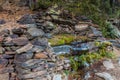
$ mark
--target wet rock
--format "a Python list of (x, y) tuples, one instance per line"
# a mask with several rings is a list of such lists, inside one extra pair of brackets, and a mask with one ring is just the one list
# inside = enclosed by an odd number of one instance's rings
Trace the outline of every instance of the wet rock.
[(109, 61), (103, 61), (104, 68), (105, 66), (107, 70), (109, 70), (115, 68), (111, 60), (107, 60)]
[(100, 77), (105, 79), (106, 80), (114, 80), (112, 76), (108, 73), (107, 72), (104, 72), (100, 73), (96, 73), (96, 75)]
[(37, 59), (45, 59), (49, 57), (45, 54), (43, 53), (36, 53), (34, 58)]
[(22, 35), (24, 32), (25, 31), (21, 28), (15, 28), (13, 29), (12, 30), (13, 34)]
[(8, 36), (10, 33), (11, 32), (7, 29), (5, 29), (0, 32), (0, 36)]
[(54, 68), (56, 66), (55, 63), (50, 62), (46, 64), (45, 67), (46, 68)]
[(89, 26), (88, 24), (77, 24), (79, 25), (75, 25), (75, 31), (81, 31), (86, 29), (90, 27)]
[(35, 22), (32, 16), (33, 15), (27, 14), (23, 15), (17, 22), (20, 24), (34, 24)]
[(12, 40), (13, 43), (18, 46), (22, 46), (27, 44), (28, 43), (28, 39), (25, 37), (18, 37), (20, 38), (16, 38)]
[(33, 45), (30, 43), (28, 43), (28, 44), (17, 50), (15, 51), (19, 54), (25, 52), (26, 52), (31, 49), (32, 49)]
[(63, 66), (59, 66), (59, 68), (58, 66), (56, 70), (61, 71), (59, 70), (63, 70)]
[(33, 37), (42, 37), (44, 35), (44, 31), (40, 29), (34, 28), (30, 28), (30, 30), (29, 28), (27, 32)]
[(89, 80), (90, 76), (91, 77), (89, 72), (88, 71), (85, 75), (84, 79), (87, 80)]
[(64, 46), (59, 46), (53, 47), (54, 53), (57, 55), (64, 54), (68, 53), (69, 54), (72, 47), (68, 45), (62, 45)]
[(91, 45), (87, 43), (79, 43), (79, 41), (76, 45), (76, 42), (73, 46), (72, 44), (72, 54), (75, 54), (73, 55), (78, 54), (79, 54), (79, 52), (89, 51), (88, 50), (90, 49)]
[(5, 66), (8, 64), (8, 60), (6, 59), (0, 59), (0, 68), (6, 67)]
[(109, 40), (112, 44), (114, 46), (120, 48), (120, 43), (118, 39), (118, 41), (116, 40)]
[(64, 68), (66, 69), (70, 68), (71, 65), (69, 64), (64, 64)]
[(40, 71), (32, 73), (32, 72), (28, 74), (18, 76), (23, 79), (28, 79), (33, 78), (46, 74), (48, 72), (45, 70), (41, 71)]

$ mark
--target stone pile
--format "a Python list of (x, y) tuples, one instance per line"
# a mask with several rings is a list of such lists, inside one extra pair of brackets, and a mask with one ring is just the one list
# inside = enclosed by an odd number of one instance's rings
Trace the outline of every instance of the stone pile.
[(7, 30), (7, 29), (0, 32), (0, 54), (1, 52), (0, 59), (0, 73), (3, 74), (5, 73), (7, 77), (9, 78), (5, 80), (9, 80), (45, 80), (52, 80), (55, 75), (54, 74), (58, 72), (60, 73), (61, 72), (70, 68), (70, 61), (67, 59), (63, 60), (56, 56), (52, 50), (52, 49), (48, 43), (47, 39), (45, 36), (45, 32), (42, 30), (35, 27), (23, 27), (21, 28), (15, 28), (11, 30)]

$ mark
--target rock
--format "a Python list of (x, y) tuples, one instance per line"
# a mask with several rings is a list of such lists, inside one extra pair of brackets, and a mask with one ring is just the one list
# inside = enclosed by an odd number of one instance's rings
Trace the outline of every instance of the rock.
[(58, 72), (59, 71), (63, 69), (63, 66), (58, 66), (60, 67), (57, 67)]
[(106, 80), (114, 80), (112, 76), (108, 73), (107, 72), (104, 72), (100, 73), (95, 73), (96, 75), (100, 77), (105, 79)]
[(8, 55), (15, 54), (17, 53), (13, 51), (6, 51), (5, 54), (10, 54)]
[(1, 36), (0, 37), (0, 44), (2, 42), (4, 38)]
[(16, 38), (12, 40), (13, 43), (18, 46), (22, 46), (27, 44), (28, 43), (28, 39), (25, 37), (18, 37), (20, 38)]
[(29, 60), (25, 62), (16, 62), (16, 65), (23, 68), (29, 69), (33, 69), (39, 67), (42, 62), (42, 65), (44, 61), (43, 61), (39, 59), (33, 59)]
[(28, 74), (32, 71), (29, 69), (24, 69), (20, 67), (16, 66), (15, 68), (19, 76), (19, 74)]
[(38, 53), (36, 52), (40, 52), (44, 51), (45, 48), (41, 46), (34, 45), (32, 49), (32, 51)]
[(14, 56), (12, 55), (7, 54), (3, 54), (2, 57), (4, 59), (13, 59)]
[(48, 46), (48, 42), (47, 38), (39, 38), (41, 37), (38, 38), (33, 41), (32, 42), (33, 45), (42, 46), (43, 47), (47, 47)]
[(8, 60), (6, 59), (0, 59), (0, 68), (6, 67), (5, 66), (8, 64)]
[(26, 24), (26, 27), (27, 29), (32, 28), (36, 28), (37, 27), (36, 24)]
[(14, 70), (13, 66), (8, 66), (10, 67), (5, 67), (0, 69), (0, 74), (9, 73), (15, 72), (14, 71)]
[(62, 80), (62, 75), (58, 74), (54, 74), (53, 79), (54, 80)]
[(0, 74), (0, 80), (9, 80), (9, 73), (4, 73), (6, 74)]
[(33, 15), (27, 14), (23, 15), (17, 22), (20, 24), (34, 24), (35, 22), (35, 21), (32, 16)]
[(5, 24), (6, 23), (5, 20), (1, 19), (0, 20), (0, 24)]
[(115, 68), (111, 60), (107, 60), (109, 61), (103, 61), (104, 68), (105, 66), (107, 70), (114, 69)]
[(0, 47), (0, 54), (3, 54), (5, 50), (4, 49), (3, 47)]
[(25, 31), (21, 28), (15, 28), (13, 29), (12, 30), (13, 34), (22, 35), (24, 32)]
[(44, 70), (45, 69), (43, 65), (41, 66), (40, 66), (36, 68), (35, 67), (32, 71), (36, 72), (39, 71)]
[(42, 37), (44, 35), (44, 31), (40, 29), (34, 28), (30, 28), (30, 30), (29, 28), (27, 32), (33, 37)]
[(95, 36), (102, 36), (102, 32), (99, 31), (95, 28), (91, 26), (90, 27), (92, 31)]
[(86, 29), (90, 27), (89, 26), (88, 24), (77, 24), (79, 25), (75, 25), (75, 31), (81, 31)]
[(24, 62), (28, 60), (32, 59), (33, 55), (33, 53), (31, 52), (25, 52), (27, 53), (18, 54), (15, 56), (15, 60), (20, 62)]
[(46, 33), (43, 35), (47, 38), (52, 38), (52, 34), (50, 33)]
[(49, 57), (45, 54), (43, 53), (36, 53), (34, 58), (37, 59), (45, 59)]
[(32, 72), (28, 74), (18, 76), (20, 77), (18, 78), (27, 79), (36, 78), (36, 77), (46, 74), (48, 72), (45, 70), (41, 70), (43, 71), (33, 72), (35, 73)]
[(26, 52), (34, 47), (33, 46), (31, 43), (28, 43), (28, 44), (17, 50), (15, 51), (19, 54), (25, 52)]
[(45, 63), (45, 68), (54, 68), (56, 66), (55, 63), (50, 62), (46, 64)]
[(12, 39), (20, 37), (18, 35), (14, 34), (9, 36), (12, 38)]
[(51, 30), (55, 29), (56, 26), (51, 22), (50, 21), (46, 21), (44, 24), (45, 28), (49, 30)]
[(59, 46), (53, 47), (54, 53), (55, 54), (57, 55), (64, 54), (68, 53), (69, 54), (72, 47), (68, 45), (62, 45), (64, 46)]
[(86, 80), (90, 80), (89, 79), (91, 76), (89, 72), (88, 71), (85, 75), (84, 79)]

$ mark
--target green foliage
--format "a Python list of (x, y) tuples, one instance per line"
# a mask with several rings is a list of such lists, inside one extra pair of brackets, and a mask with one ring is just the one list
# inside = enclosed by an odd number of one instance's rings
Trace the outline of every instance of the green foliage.
[(74, 41), (80, 40), (85, 41), (87, 41), (89, 39), (85, 36), (77, 36), (69, 34), (56, 34), (58, 35), (54, 35), (51, 39), (47, 40), (51, 43), (51, 46), (56, 46), (60, 45), (69, 44)]
[(95, 44), (99, 49), (95, 52), (90, 53), (88, 52), (84, 54), (77, 56), (79, 55), (75, 56), (72, 56), (70, 57), (71, 65), (73, 69), (73, 70), (77, 71), (79, 67), (85, 65), (86, 63), (89, 64), (94, 62), (95, 61), (99, 60), (103, 58), (113, 58), (114, 56), (112, 51), (108, 51), (107, 48), (107, 46), (110, 46), (112, 44), (109, 42), (95, 42)]

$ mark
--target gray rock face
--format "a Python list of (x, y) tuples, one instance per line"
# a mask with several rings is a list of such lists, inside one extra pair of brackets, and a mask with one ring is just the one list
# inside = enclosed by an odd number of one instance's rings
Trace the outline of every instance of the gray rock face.
[(33, 37), (42, 37), (44, 35), (44, 31), (40, 29), (34, 28), (30, 28), (30, 30), (29, 28), (27, 32)]
[(13, 43), (18, 46), (22, 46), (27, 44), (28, 43), (28, 39), (25, 37), (18, 37), (20, 38), (16, 38), (12, 40)]
[(69, 53), (68, 54), (70, 53), (70, 49), (72, 49), (72, 47), (68, 45), (62, 45), (64, 46), (59, 46), (53, 47), (54, 53), (58, 55), (63, 54)]
[(5, 66), (8, 64), (8, 60), (6, 59), (0, 59), (0, 68), (6, 67)]
[(28, 61), (26, 60), (32, 59), (33, 55), (33, 53), (31, 52), (27, 52), (22, 54), (20, 55), (21, 54), (17, 54), (15, 58), (17, 60), (15, 61), (23, 62)]
[(17, 50), (15, 51), (19, 54), (25, 52), (26, 52), (34, 47), (33, 46), (31, 43), (28, 43), (28, 44)]
[(95, 36), (102, 36), (102, 33), (95, 28), (91, 26), (90, 27), (92, 31)]
[(37, 71), (39, 72), (30, 73), (25, 75), (20, 75), (20, 78), (24, 79), (28, 79), (33, 78), (46, 74), (48, 72), (45, 70), (41, 71)]

